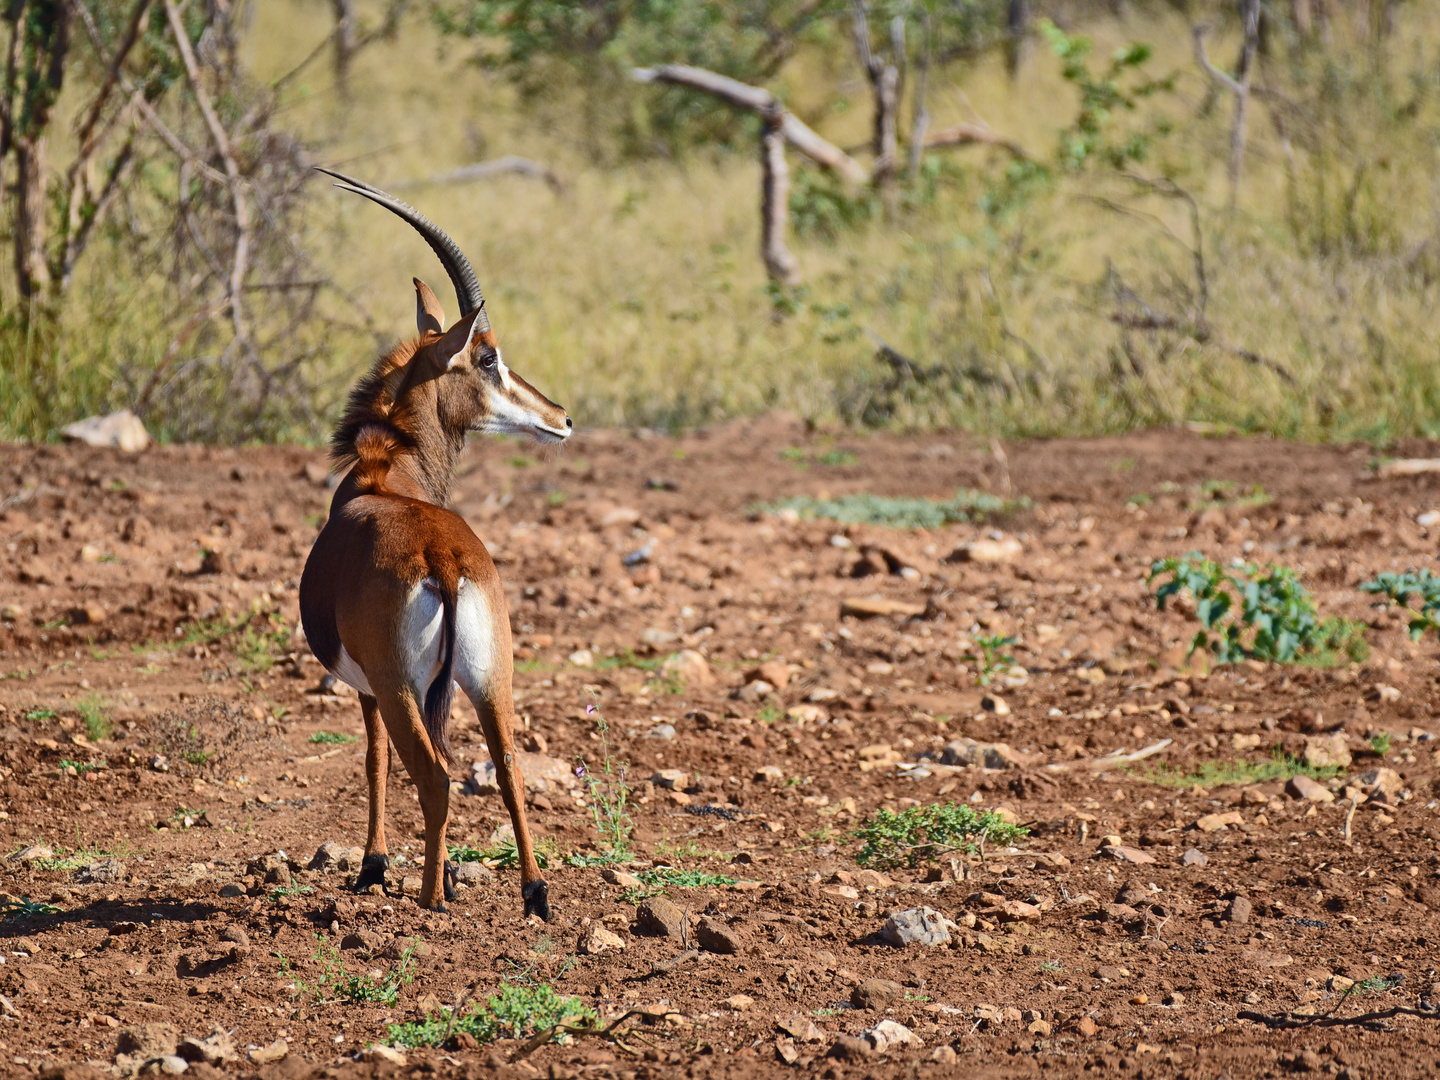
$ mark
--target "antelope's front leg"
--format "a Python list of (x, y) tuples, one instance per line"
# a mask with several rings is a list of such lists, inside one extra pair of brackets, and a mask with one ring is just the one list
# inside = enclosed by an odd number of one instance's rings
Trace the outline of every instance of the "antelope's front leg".
[(367, 838), (361, 871), (355, 886), (357, 892), (364, 892), (377, 883), (383, 888), (389, 864), (385, 827), (386, 788), (390, 763), (390, 741), (375, 698), (363, 694), (360, 699), (367, 737), (366, 771), (369, 793), (369, 817)]

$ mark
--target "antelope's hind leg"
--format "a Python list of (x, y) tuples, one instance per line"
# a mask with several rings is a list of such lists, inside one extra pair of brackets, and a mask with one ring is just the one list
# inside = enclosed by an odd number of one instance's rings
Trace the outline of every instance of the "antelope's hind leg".
[(373, 884), (384, 888), (386, 872), (389, 868), (388, 849), (385, 834), (386, 787), (390, 763), (390, 742), (375, 697), (363, 694), (360, 698), (367, 738), (366, 771), (369, 795), (369, 817), (367, 838), (361, 871), (355, 885), (355, 892), (366, 892)]

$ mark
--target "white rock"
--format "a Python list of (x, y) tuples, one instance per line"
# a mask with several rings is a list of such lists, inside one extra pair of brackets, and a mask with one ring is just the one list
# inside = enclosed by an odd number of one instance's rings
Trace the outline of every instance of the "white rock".
[(924, 1044), (910, 1029), (894, 1020), (885, 1019), (881, 1021), (872, 1029), (864, 1033), (862, 1037), (871, 1043), (877, 1052), (881, 1053), (907, 1046), (922, 1048)]
[(918, 944), (930, 947), (946, 944), (950, 941), (949, 927), (954, 925), (939, 912), (927, 907), (923, 907), (894, 913), (886, 921), (881, 932), (883, 938), (892, 945), (903, 946)]
[(99, 447), (116, 447), (126, 452), (135, 453), (144, 450), (150, 443), (150, 437), (141, 420), (127, 408), (104, 416), (92, 416), (68, 425), (60, 431), (64, 438)]

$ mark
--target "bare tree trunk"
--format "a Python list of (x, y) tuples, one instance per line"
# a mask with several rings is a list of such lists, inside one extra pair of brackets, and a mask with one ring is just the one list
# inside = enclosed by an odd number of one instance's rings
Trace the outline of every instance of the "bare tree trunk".
[(1302, 37), (1309, 37), (1312, 31), (1312, 15), (1311, 0), (1291, 0), (1291, 18), (1297, 34)]
[(897, 167), (898, 133), (898, 113), (901, 96), (905, 50), (903, 17), (898, 16), (890, 21), (890, 55), (888, 63), (876, 55), (871, 46), (865, 0), (854, 0), (853, 33), (859, 60), (871, 84), (874, 103), (872, 147), (876, 161), (871, 177), (888, 209), (893, 210), (894, 180)]
[(26, 134), (16, 139), (14, 147), (16, 160), (15, 191), (14, 254), (19, 293), (27, 300), (45, 292), (51, 281), (45, 257), (46, 222), (45, 217), (45, 137)]
[(1246, 0), (1244, 15), (1245, 38), (1241, 61), (1231, 137), (1231, 153), (1229, 167), (1232, 207), (1237, 203), (1245, 149), (1247, 116), (1250, 88), (1257, 51), (1260, 10), (1260, 0)]
[(1005, 58), (1007, 73), (1012, 80), (1017, 77), (1024, 62), (1028, 48), (1028, 33), (1029, 5), (1026, 0), (1008, 0), (1007, 9), (1007, 37), (1005, 51)]
[(930, 119), (926, 102), (926, 92), (932, 45), (930, 16), (927, 9), (923, 9), (924, 47), (920, 56), (919, 69), (912, 101), (912, 121), (909, 146), (908, 173), (911, 185), (915, 183), (918, 177)]
[(351, 62), (359, 46), (358, 35), (358, 24), (353, 0), (331, 0), (335, 19), (334, 42), (335, 49), (334, 62), (336, 78), (342, 94), (348, 92), (348, 75)]
[(788, 219), (789, 179), (788, 165), (785, 156), (785, 140), (781, 118), (773, 113), (765, 117), (760, 143), (762, 170), (762, 256), (769, 276), (773, 281), (790, 286), (798, 284), (801, 278), (797, 261), (786, 244), (785, 235)]
[(45, 147), (53, 106), (62, 89), (69, 48), (71, 11), (64, 0), (43, 0), (23, 10), (12, 31), (25, 39), (19, 58), (23, 72), (16, 86), (21, 98), (19, 112), (13, 119), (13, 146), (16, 158), (14, 235), (13, 240), (18, 289), (26, 300), (46, 291), (52, 277), (46, 256), (47, 222)]

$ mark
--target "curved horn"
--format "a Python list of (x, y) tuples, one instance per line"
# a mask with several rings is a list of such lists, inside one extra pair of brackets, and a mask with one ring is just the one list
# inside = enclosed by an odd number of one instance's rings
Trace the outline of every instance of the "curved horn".
[(327, 168), (316, 166), (316, 170), (341, 181), (333, 186), (363, 196), (389, 210), (409, 223), (420, 233), (441, 261), (455, 289), (462, 317), (479, 308), (488, 327), (488, 320), (484, 315), (484, 299), (472, 265), (457, 245), (446, 233), (413, 207), (389, 194), (364, 182)]

